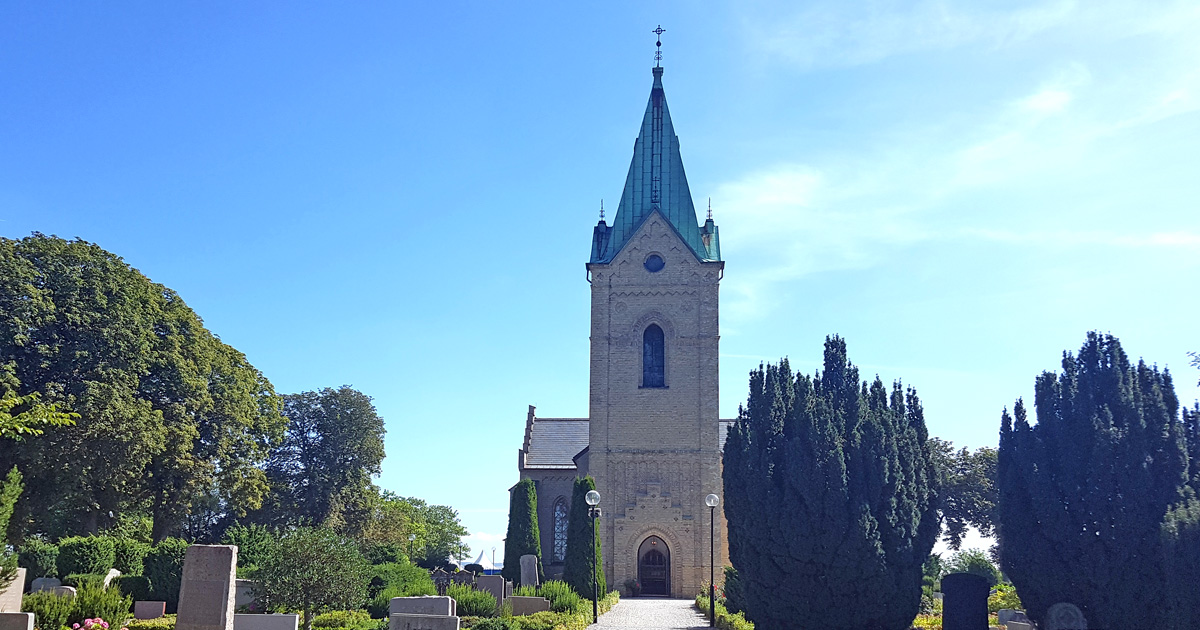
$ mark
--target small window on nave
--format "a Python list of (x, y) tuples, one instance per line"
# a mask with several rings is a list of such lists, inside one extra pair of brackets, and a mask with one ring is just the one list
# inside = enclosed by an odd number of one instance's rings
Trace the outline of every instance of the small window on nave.
[(553, 518), (554, 529), (553, 544), (553, 562), (561, 562), (565, 560), (565, 556), (567, 543), (568, 521), (568, 510), (565, 498), (559, 497), (554, 505)]
[(643, 368), (642, 387), (665, 387), (665, 361), (664, 334), (661, 328), (656, 324), (652, 324), (646, 328), (643, 337)]

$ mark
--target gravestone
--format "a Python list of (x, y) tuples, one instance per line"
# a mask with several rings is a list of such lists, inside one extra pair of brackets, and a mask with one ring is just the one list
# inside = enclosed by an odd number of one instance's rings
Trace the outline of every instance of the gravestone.
[(190, 545), (186, 551), (177, 613), (176, 630), (232, 630), (234, 619), (235, 599), (234, 588), (236, 577), (237, 545)]
[(497, 606), (497, 610), (501, 610), (507, 596), (511, 595), (508, 584), (502, 575), (482, 575), (477, 578), (476, 589), (490, 593), (496, 598)]
[(234, 630), (297, 630), (299, 621), (299, 614), (234, 614)]
[(517, 616), (528, 615), (550, 610), (549, 599), (542, 597), (514, 596), (508, 599), (511, 605), (511, 609), (512, 615)]
[(48, 591), (54, 588), (62, 585), (61, 580), (53, 577), (41, 577), (33, 579), (30, 588), (30, 592)]
[(997, 612), (997, 620), (1000, 625), (1006, 625), (1012, 618), (1015, 611), (1012, 609), (999, 609)]
[(1050, 607), (1041, 626), (1045, 630), (1087, 630), (1087, 623), (1081, 610), (1076, 606), (1070, 603), (1061, 602), (1055, 604)]
[(61, 597), (75, 598), (77, 591), (75, 587), (67, 586), (59, 586), (51, 589), (48, 592)]
[(1005, 623), (1006, 630), (1035, 630), (1035, 626), (1030, 622), (1026, 622), (1011, 620), (1006, 625)]
[(520, 557), (520, 578), (522, 587), (526, 587), (530, 586), (535, 587), (539, 586), (539, 581), (537, 568), (538, 562), (537, 556), (532, 554), (525, 554)]
[(942, 630), (989, 630), (988, 619), (987, 600), (990, 590), (987, 580), (980, 576), (967, 573), (950, 573), (941, 579), (941, 589), (944, 594)]
[(399, 597), (391, 599), (389, 605), (389, 614), (409, 614), (443, 616), (456, 616), (456, 602), (453, 598), (446, 596), (415, 596), (413, 597)]
[(122, 575), (121, 571), (114, 569), (109, 569), (104, 579), (102, 584), (104, 588), (108, 588), (111, 583), (113, 579)]
[(0, 630), (34, 630), (34, 613), (8, 612), (0, 612)]
[[(0, 590), (0, 612), (11, 613), (20, 613), (25, 582), (26, 568), (18, 568), (16, 576), (12, 583), (8, 585), (5, 589)], [(12, 623), (21, 623), (14, 617)]]
[(389, 630), (459, 630), (460, 619), (456, 616), (445, 616), (410, 614), (391, 614), (389, 618)]
[(255, 599), (253, 590), (256, 585), (255, 581), (243, 579), (235, 579), (235, 609), (253, 610), (255, 603)]
[(135, 619), (142, 620), (156, 619), (164, 616), (165, 612), (165, 601), (135, 601), (133, 611)]

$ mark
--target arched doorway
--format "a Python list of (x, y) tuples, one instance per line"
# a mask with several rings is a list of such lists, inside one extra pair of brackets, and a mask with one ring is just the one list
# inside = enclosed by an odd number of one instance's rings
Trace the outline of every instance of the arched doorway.
[(657, 536), (650, 536), (640, 544), (638, 551), (638, 578), (644, 595), (660, 595), (665, 596), (670, 594), (670, 552), (665, 542)]

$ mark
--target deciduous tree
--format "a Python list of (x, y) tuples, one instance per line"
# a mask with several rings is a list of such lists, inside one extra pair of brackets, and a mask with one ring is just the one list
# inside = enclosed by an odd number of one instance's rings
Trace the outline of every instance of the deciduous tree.
[(253, 575), (257, 582), (255, 589), (258, 598), (270, 607), (302, 611), (305, 630), (312, 630), (312, 622), (315, 615), (325, 611), (355, 609), (365, 604), (370, 576), (369, 565), (359, 551), (355, 542), (339, 535), (330, 528), (300, 527), (285, 534), (271, 553), (263, 560)]

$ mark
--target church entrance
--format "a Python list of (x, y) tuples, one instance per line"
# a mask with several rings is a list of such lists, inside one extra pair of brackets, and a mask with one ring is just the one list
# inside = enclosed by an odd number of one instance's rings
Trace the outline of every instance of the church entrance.
[(638, 578), (644, 595), (658, 595), (665, 596), (670, 593), (670, 552), (665, 542), (657, 536), (649, 536), (638, 548)]

